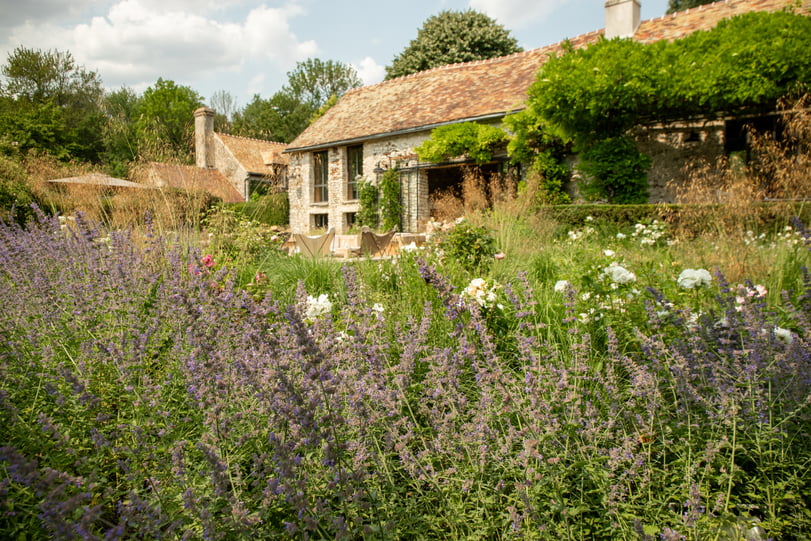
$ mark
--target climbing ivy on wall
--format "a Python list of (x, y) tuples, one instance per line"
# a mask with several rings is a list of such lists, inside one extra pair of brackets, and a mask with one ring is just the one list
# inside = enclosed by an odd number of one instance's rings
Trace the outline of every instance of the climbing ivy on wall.
[(402, 206), (400, 198), (400, 187), (399, 174), (396, 168), (390, 168), (383, 175), (380, 184), (380, 209), (381, 225), (382, 229), (387, 231), (395, 227), (399, 230), (401, 227)]
[(505, 146), (509, 136), (497, 126), (470, 122), (441, 126), (434, 129), (431, 134), (431, 138), (425, 141), (415, 149), (421, 161), (436, 163), (442, 162), (456, 157), (467, 156), (478, 164), (482, 164), (492, 160), (496, 151)]
[[(561, 144), (570, 145), (575, 152), (582, 152), (605, 140), (624, 137), (634, 125), (700, 117), (706, 118), (747, 113), (773, 109), (777, 100), (801, 84), (811, 82), (811, 18), (786, 12), (773, 13), (750, 13), (723, 21), (712, 30), (697, 32), (679, 40), (644, 44), (626, 39), (603, 40), (583, 49), (570, 49), (563, 55), (549, 59), (543, 66), (528, 93), (527, 108), (505, 120), (515, 135), (510, 145), (511, 156), (525, 156), (534, 152), (536, 162), (548, 162), (548, 151), (537, 141), (558, 139)], [(592, 186), (608, 190), (598, 196), (612, 201), (620, 178), (598, 179)], [(610, 145), (613, 151), (606, 154), (593, 150), (592, 155), (596, 160), (601, 155), (616, 157), (618, 146)], [(627, 178), (630, 190), (638, 181), (638, 177)], [(611, 168), (595, 167), (591, 172), (598, 174)], [(623, 144), (631, 154), (639, 152)]]
[(625, 39), (605, 40), (551, 59), (544, 64), (529, 92), (526, 114), (541, 119), (546, 131), (580, 147), (597, 140), (621, 135), (633, 126), (642, 123), (684, 119), (699, 116), (703, 118), (773, 108), (777, 100), (789, 92), (799, 83), (811, 81), (811, 17), (781, 13), (750, 13), (722, 21), (713, 30), (696, 32), (680, 40), (644, 44)]
[(356, 217), (356, 223), (360, 226), (367, 226), (371, 228), (377, 228), (379, 221), (379, 199), (378, 188), (371, 182), (365, 179), (358, 182), (358, 188), (359, 208)]

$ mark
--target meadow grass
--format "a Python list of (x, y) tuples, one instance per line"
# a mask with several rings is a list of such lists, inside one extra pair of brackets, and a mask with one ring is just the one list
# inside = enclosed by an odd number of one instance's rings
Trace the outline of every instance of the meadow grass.
[[(316, 261), (282, 255), (272, 243), (246, 251), (210, 240), (204, 250), (169, 235), (107, 231), (80, 219), (71, 228), (43, 216), (38, 224), (0, 226), (0, 285), (5, 305), (0, 320), (2, 337), (0, 529), (7, 538), (102, 539), (130, 538), (599, 539), (804, 539), (809, 527), (809, 387), (807, 237), (800, 226), (725, 244), (716, 237), (679, 242), (660, 223), (624, 227), (590, 220), (573, 229), (549, 225), (535, 230), (533, 250), (520, 243), (521, 220), (496, 239), (505, 256), (470, 270), (448, 259), (440, 243), (392, 260)], [(726, 274), (743, 253), (750, 264)]]
[[(440, 232), (424, 247), (389, 260), (315, 261), (280, 253), (281, 237), (225, 211), (208, 216), (201, 231), (145, 220), (130, 228), (106, 225), (79, 214), (72, 220), (42, 215), (26, 226), (0, 223), (0, 535), (9, 539), (360, 539), (723, 540), (808, 539), (811, 531), (811, 389), (809, 235), (806, 226), (786, 215), (767, 227), (755, 219), (755, 201), (740, 200), (717, 222), (699, 199), (674, 222), (623, 224), (588, 218), (577, 224), (559, 224), (526, 198), (471, 182), (464, 192), (470, 200), (445, 201), (451, 212), (465, 212), (467, 237)], [(499, 257), (452, 258), (461, 244), (473, 251), (492, 245)], [(699, 185), (687, 195), (718, 194)]]

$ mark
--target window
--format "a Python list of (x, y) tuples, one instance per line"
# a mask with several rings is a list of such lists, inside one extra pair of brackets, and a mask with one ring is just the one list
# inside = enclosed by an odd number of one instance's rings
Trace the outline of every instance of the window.
[(327, 151), (313, 153), (313, 184), (314, 188), (313, 199), (314, 203), (328, 202), (328, 155)]
[(313, 222), (313, 229), (327, 229), (329, 225), (328, 214), (312, 214)]
[(354, 212), (344, 213), (345, 221), (345, 225), (347, 229), (351, 229), (355, 225), (356, 219), (356, 213)]
[(352, 200), (358, 199), (358, 177), (362, 177), (363, 173), (363, 145), (351, 146), (347, 148), (347, 165), (348, 169), (347, 176), (347, 199)]

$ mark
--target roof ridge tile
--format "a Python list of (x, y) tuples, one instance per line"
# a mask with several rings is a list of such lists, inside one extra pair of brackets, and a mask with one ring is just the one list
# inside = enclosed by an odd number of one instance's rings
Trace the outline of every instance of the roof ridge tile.
[(219, 136), (224, 136), (238, 139), (242, 139), (247, 140), (270, 144), (286, 146), (288, 144), (282, 142), (265, 140), (257, 138), (251, 137), (228, 134), (220, 132), (214, 132)]

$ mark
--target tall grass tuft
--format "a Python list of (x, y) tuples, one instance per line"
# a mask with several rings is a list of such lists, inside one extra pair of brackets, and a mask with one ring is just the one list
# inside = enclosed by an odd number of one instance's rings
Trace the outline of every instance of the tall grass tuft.
[[(686, 270), (676, 278), (630, 258), (590, 254), (595, 269), (554, 288), (521, 272), (501, 280), (446, 275), (441, 257), (426, 250), (394, 261), (323, 267), (293, 258), (288, 276), (251, 294), (239, 287), (235, 272), (212, 256), (153, 234), (107, 233), (78, 216), (75, 227), (62, 229), (59, 220), (43, 217), (29, 228), (0, 224), (0, 294), (6, 302), (0, 316), (0, 531), (6, 537), (69, 539), (189, 538), (490, 539), (800, 539), (811, 527), (807, 465), (811, 459), (811, 359), (808, 342), (811, 279), (805, 273), (776, 309), (759, 283), (729, 284), (722, 275)], [(575, 268), (564, 260), (541, 272), (549, 276)], [(573, 258), (589, 255), (585, 245)]]

